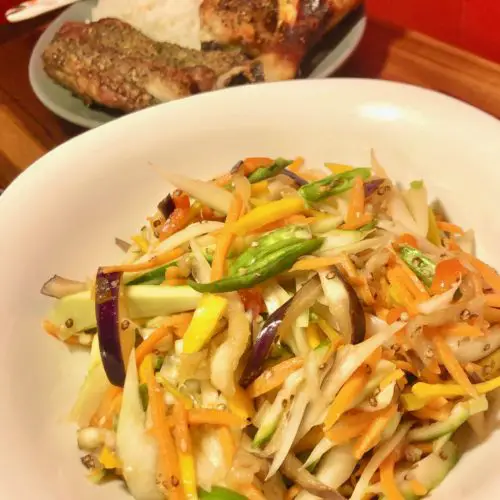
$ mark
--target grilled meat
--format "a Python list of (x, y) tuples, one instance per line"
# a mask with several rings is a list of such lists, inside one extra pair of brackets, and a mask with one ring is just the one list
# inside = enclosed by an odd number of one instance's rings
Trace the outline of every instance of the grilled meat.
[(50, 77), (79, 96), (88, 104), (94, 103), (127, 112), (138, 110), (161, 102), (173, 100), (201, 92), (236, 84), (262, 80), (259, 62), (251, 61), (239, 51), (210, 51), (205, 53), (171, 44), (155, 42), (131, 26), (116, 19), (104, 19), (94, 23), (65, 23), (43, 54), (45, 70)]
[(295, 78), (301, 62), (308, 50), (318, 42), (324, 34), (330, 30), (349, 12), (362, 2), (359, 0), (204, 0), (200, 9), (203, 37), (205, 42), (212, 41), (224, 44), (236, 44), (244, 46), (249, 54), (257, 56), (262, 63), (265, 81), (273, 81)]

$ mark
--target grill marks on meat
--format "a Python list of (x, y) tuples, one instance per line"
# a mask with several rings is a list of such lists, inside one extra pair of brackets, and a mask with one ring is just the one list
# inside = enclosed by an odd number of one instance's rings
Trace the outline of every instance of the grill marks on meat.
[(305, 55), (326, 33), (342, 20), (345, 15), (361, 3), (361, 0), (204, 0), (201, 9), (201, 21), (205, 42), (210, 41), (226, 44), (230, 43), (243, 45), (248, 53), (258, 57), (262, 64), (265, 80), (270, 81), (284, 80), (294, 78)]
[(206, 53), (180, 47), (174, 44), (155, 42), (131, 26), (116, 19), (104, 19), (95, 23), (65, 23), (43, 54), (44, 68), (50, 77), (79, 96), (88, 104), (94, 103), (127, 112), (138, 110), (161, 102), (168, 101), (233, 84), (241, 77), (246, 82), (260, 81), (261, 73), (258, 68), (261, 63), (251, 61), (240, 52), (211, 51)]

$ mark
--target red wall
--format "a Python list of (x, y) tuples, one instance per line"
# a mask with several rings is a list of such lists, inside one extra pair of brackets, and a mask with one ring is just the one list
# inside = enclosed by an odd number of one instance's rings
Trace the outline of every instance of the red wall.
[(371, 17), (390, 22), (395, 25), (419, 31), (451, 44), (461, 47), (484, 57), (500, 62), (500, 0), (366, 0), (368, 13)]

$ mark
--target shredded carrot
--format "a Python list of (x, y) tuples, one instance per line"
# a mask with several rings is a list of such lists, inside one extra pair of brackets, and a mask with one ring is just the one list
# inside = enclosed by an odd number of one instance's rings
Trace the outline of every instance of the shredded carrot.
[(487, 305), (494, 308), (500, 308), (500, 293), (493, 293), (489, 294), (485, 294), (484, 297), (486, 305)]
[(315, 270), (324, 268), (340, 264), (341, 259), (338, 255), (334, 257), (309, 257), (302, 259), (298, 260), (291, 269), (290, 272), (295, 271), (304, 271)]
[(419, 449), (424, 453), (426, 454), (433, 453), (434, 449), (433, 448), (433, 443), (431, 442), (416, 442), (411, 445)]
[(155, 268), (172, 261), (178, 258), (186, 252), (180, 248), (175, 249), (155, 256), (153, 256), (147, 261), (140, 263), (125, 264), (103, 267), (103, 272), (107, 273), (116, 272), (133, 272), (147, 270)]
[(273, 159), (266, 157), (251, 157), (243, 159), (243, 169), (245, 176), (250, 174), (259, 168), (271, 166), (270, 165), (274, 162)]
[(298, 486), (299, 485), (295, 485), (288, 489), (288, 490), (285, 496), (285, 500), (294, 500), (297, 496), (302, 490), (302, 487)]
[(350, 228), (355, 228), (354, 226), (360, 227), (358, 224), (360, 219), (364, 214), (365, 207), (365, 203), (364, 186), (363, 179), (359, 176), (355, 177), (351, 191), (348, 208), (345, 221), (345, 226), (348, 226)]
[(168, 317), (162, 325), (152, 332), (150, 336), (141, 343), (136, 350), (136, 360), (139, 367), (146, 355), (152, 352), (157, 344), (166, 337), (169, 333), (178, 329), (187, 327), (192, 318), (193, 314), (191, 313), (181, 313)]
[(394, 472), (395, 464), (397, 460), (397, 457), (395, 453), (391, 453), (382, 463), (380, 467), (380, 477), (382, 489), (385, 496), (388, 500), (404, 500), (404, 497), (401, 493), (397, 485)]
[(173, 286), (182, 286), (186, 285), (188, 280), (185, 278), (174, 278), (172, 279), (168, 279), (163, 282), (162, 285)]
[(238, 427), (242, 428), (246, 426), (247, 422), (243, 421), (240, 417), (226, 410), (222, 410), (201, 408), (198, 408), (189, 410), (188, 415), (188, 420), (190, 425), (200, 425), (204, 424), (220, 426)]
[(497, 309), (487, 306), (484, 309), (484, 319), (491, 324), (500, 322), (500, 309)]
[(69, 345), (80, 345), (78, 338), (74, 336), (70, 336), (70, 337), (63, 341), (60, 336), (60, 330), (58, 326), (45, 319), (42, 323), (42, 326), (45, 332), (56, 339), (65, 343)]
[(177, 452), (174, 441), (166, 414), (166, 409), (163, 392), (156, 381), (153, 369), (152, 358), (149, 354), (144, 360), (142, 365), (145, 376), (148, 389), (149, 401), (153, 425), (152, 430), (154, 436), (158, 444), (159, 452), (159, 456), (158, 463), (159, 467), (160, 481), (167, 491), (169, 499), (181, 500), (185, 498), (181, 481), (180, 467)]
[[(235, 236), (234, 233), (227, 231), (223, 231), (217, 238), (216, 247), (212, 264), (211, 273), (212, 282), (223, 278), (225, 271), (225, 267), (229, 250)], [(240, 216), (243, 209), (243, 199), (236, 193), (234, 193), (233, 197), (226, 220), (226, 224), (236, 222)]]
[(222, 426), (218, 428), (218, 436), (220, 443), (222, 447), (224, 458), (225, 463), (228, 470), (231, 468), (236, 450), (234, 440), (230, 429), (226, 426)]
[(399, 245), (408, 245), (414, 248), (418, 248), (418, 243), (415, 237), (409, 233), (402, 233), (395, 241), (395, 243)]
[(375, 446), (380, 441), (382, 433), (392, 417), (393, 417), (397, 410), (397, 404), (393, 404), (381, 411), (381, 414), (371, 422), (366, 431), (363, 435), (359, 437), (355, 444), (353, 451), (353, 454), (356, 459), (361, 459), (365, 453)]
[(414, 494), (420, 497), (426, 496), (428, 492), (428, 489), (420, 482), (415, 479), (411, 479), (409, 484)]
[(355, 221), (351, 223), (347, 223), (347, 222), (342, 225), (341, 228), (345, 230), (353, 230), (358, 229), (363, 226), (369, 224), (373, 219), (373, 215), (368, 213), (364, 213), (366, 214), (359, 215), (361, 216)]
[(400, 360), (394, 361), (397, 368), (409, 373), (414, 374), (412, 375), (418, 376), (418, 371), (412, 364), (407, 361)]
[(122, 389), (112, 385), (107, 391), (104, 396), (96, 412), (91, 419), (91, 426), (111, 429), (113, 426), (114, 417), (118, 414), (121, 406), (122, 394)]
[(456, 382), (459, 385), (472, 397), (478, 397), (477, 392), (473, 385), (470, 381), (466, 373), (456, 358), (446, 341), (441, 337), (438, 336), (434, 338), (434, 344), (436, 348), (436, 351), (442, 363), (445, 367), (450, 375)]
[(178, 266), (173, 265), (173, 266), (168, 267), (165, 271), (165, 279), (171, 279), (182, 278), (184, 277), (181, 272)]
[(370, 424), (370, 422), (360, 418), (358, 422), (354, 422), (348, 426), (344, 424), (341, 420), (333, 427), (325, 432), (325, 437), (326, 437), (335, 443), (339, 445), (347, 442), (356, 437), (361, 435), (362, 433), (366, 431)]
[(427, 402), (426, 407), (430, 408), (431, 409), (438, 410), (442, 408), (448, 404), (448, 400), (446, 398), (442, 397), (439, 397), (432, 399)]
[(451, 405), (447, 405), (439, 409), (432, 409), (428, 407), (425, 407), (419, 410), (414, 410), (416, 411), (411, 412), (413, 416), (419, 419), (426, 420), (444, 421), (448, 419), (450, 415), (451, 411)]
[(339, 419), (342, 414), (347, 410), (366, 384), (372, 370), (368, 370), (367, 365), (363, 365), (357, 369), (342, 387), (328, 409), (327, 415), (324, 423), (324, 427), (326, 430), (332, 427)]
[(389, 324), (392, 324), (400, 320), (402, 313), (406, 313), (406, 309), (404, 307), (400, 306), (396, 306), (388, 311), (385, 321)]
[(196, 473), (195, 468), (195, 462), (193, 454), (191, 436), (189, 430), (187, 412), (182, 403), (176, 402), (173, 409), (173, 418), (176, 424), (173, 430), (173, 434), (178, 455), (181, 474), (182, 483), (185, 495), (187, 500), (198, 500)]
[(426, 289), (424, 285), (420, 280), (413, 272), (409, 267), (402, 262), (398, 260), (399, 267), (402, 271), (399, 276), (406, 287), (414, 297), (417, 302), (422, 302), (430, 299), (430, 296)]
[(247, 388), (247, 392), (250, 397), (255, 398), (268, 392), (282, 385), (283, 383), (288, 377), (292, 373), (301, 368), (304, 364), (304, 359), (301, 357), (294, 357), (281, 362), (266, 370)]
[(446, 336), (453, 336), (474, 337), (483, 336), (484, 332), (476, 326), (470, 325), (467, 323), (453, 323), (455, 324), (446, 325), (440, 328), (439, 329), (439, 333)]
[(315, 426), (302, 438), (298, 442), (293, 449), (295, 454), (297, 454), (308, 450), (312, 450), (319, 442), (324, 436), (324, 434), (321, 426)]
[(266, 500), (266, 499), (262, 493), (256, 486), (252, 484), (242, 488), (242, 492), (248, 499), (249, 500)]
[(447, 222), (441, 221), (437, 221), (436, 223), (438, 228), (443, 231), (450, 233), (455, 233), (461, 235), (465, 234), (464, 233), (463, 229), (459, 226), (455, 224)]
[(485, 282), (489, 284), (493, 288), (496, 293), (500, 293), (500, 277), (496, 271), (492, 267), (478, 259), (467, 253), (462, 253), (463, 257), (480, 273)]
[(231, 173), (228, 173), (216, 178), (214, 181), (215, 184), (222, 187), (232, 182), (232, 175)]
[(391, 267), (387, 273), (387, 278), (389, 281), (391, 289), (395, 290), (398, 299), (398, 303), (406, 308), (408, 314), (412, 317), (418, 314), (418, 310), (416, 306), (414, 295), (408, 290), (407, 286), (408, 280), (400, 267)]

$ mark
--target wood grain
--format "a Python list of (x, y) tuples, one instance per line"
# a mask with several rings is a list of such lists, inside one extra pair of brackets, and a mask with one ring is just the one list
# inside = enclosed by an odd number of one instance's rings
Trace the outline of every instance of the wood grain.
[[(337, 76), (385, 79), (409, 83), (433, 89), (465, 101), (500, 118), (500, 66), (415, 32), (401, 30), (370, 20), (366, 34), (358, 50), (339, 72)], [(0, 188), (4, 187), (41, 155), (72, 137), (82, 132), (80, 128), (59, 119), (41, 104), (31, 90), (28, 79), (28, 63), (31, 51), (41, 33), (54, 14), (0, 30)]]

